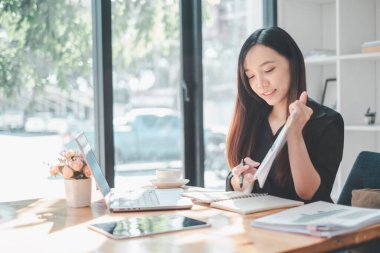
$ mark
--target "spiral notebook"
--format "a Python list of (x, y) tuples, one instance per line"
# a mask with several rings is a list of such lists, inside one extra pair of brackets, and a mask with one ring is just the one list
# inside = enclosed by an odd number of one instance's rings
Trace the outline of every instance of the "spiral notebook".
[(305, 204), (303, 202), (287, 199), (266, 194), (250, 193), (232, 191), (230, 192), (186, 192), (182, 193), (182, 196), (188, 197), (199, 202), (209, 203), (211, 207), (217, 208), (238, 213), (243, 214), (247, 214), (280, 208), (284, 208), (298, 206)]

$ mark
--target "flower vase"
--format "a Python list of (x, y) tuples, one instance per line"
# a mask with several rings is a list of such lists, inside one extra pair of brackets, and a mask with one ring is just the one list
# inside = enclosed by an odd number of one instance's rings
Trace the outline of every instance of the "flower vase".
[(92, 188), (91, 186), (92, 182), (91, 178), (86, 178), (88, 179), (65, 179), (65, 189), (67, 204), (67, 206), (72, 207), (83, 207), (90, 206), (91, 204), (91, 192)]

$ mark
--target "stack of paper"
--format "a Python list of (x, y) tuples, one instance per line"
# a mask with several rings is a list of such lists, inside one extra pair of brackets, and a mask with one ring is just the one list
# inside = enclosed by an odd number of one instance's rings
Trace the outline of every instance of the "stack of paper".
[(266, 216), (252, 221), (252, 225), (255, 227), (265, 228), (275, 230), (300, 233), (319, 236), (322, 237), (329, 237), (337, 235), (344, 234), (355, 231), (370, 225), (380, 224), (380, 210), (378, 209), (363, 208), (340, 205), (320, 201), (285, 210), (275, 214)]
[(376, 40), (378, 41), (374, 41), (364, 42), (362, 45), (362, 53), (363, 53), (380, 52), (380, 40)]

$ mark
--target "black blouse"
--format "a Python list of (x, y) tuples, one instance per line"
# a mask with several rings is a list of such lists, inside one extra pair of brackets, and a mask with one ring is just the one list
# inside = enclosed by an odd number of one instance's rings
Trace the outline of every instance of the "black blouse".
[[(266, 193), (272, 195), (295, 200), (301, 200), (307, 203), (321, 200), (331, 202), (332, 201), (330, 196), (337, 172), (343, 154), (344, 134), (344, 124), (343, 119), (339, 113), (329, 108), (319, 104), (309, 98), (307, 105), (312, 108), (313, 113), (310, 119), (306, 124), (303, 130), (304, 139), (312, 164), (320, 175), (321, 181), (319, 188), (314, 195), (311, 200), (306, 201), (301, 199), (297, 194), (292, 180), (282, 185), (276, 183), (276, 166), (274, 162), (262, 190), (255, 181), (253, 192)], [(261, 162), (272, 145), (281, 129), (281, 127), (274, 136), (272, 133), (268, 120), (265, 120), (261, 126), (257, 139), (255, 153), (250, 157), (256, 161)], [(226, 191), (233, 191), (231, 183), (232, 173), (229, 172), (226, 182)]]

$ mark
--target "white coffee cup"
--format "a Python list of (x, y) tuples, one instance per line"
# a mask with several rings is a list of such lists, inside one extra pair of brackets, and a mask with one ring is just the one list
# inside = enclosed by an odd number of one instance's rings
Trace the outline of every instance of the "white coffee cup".
[(167, 181), (177, 181), (180, 179), (182, 171), (179, 169), (157, 169), (156, 172), (156, 177), (158, 180)]

